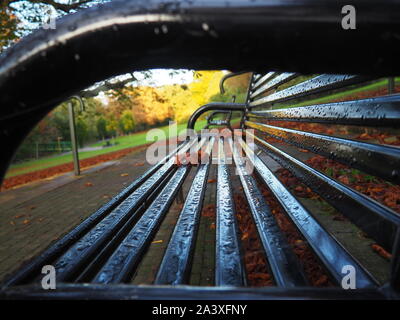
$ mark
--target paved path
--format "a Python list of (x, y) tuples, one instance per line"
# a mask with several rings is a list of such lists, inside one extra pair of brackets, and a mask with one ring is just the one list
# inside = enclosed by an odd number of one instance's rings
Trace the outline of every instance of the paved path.
[(52, 242), (73, 228), (116, 194), (136, 177), (146, 170), (149, 166), (144, 160), (144, 151), (137, 151), (117, 161), (102, 164), (84, 171), (80, 177), (75, 177), (70, 173), (51, 179), (33, 183), (13, 190), (8, 190), (0, 193), (0, 280), (8, 273), (18, 268), (22, 262), (36, 255), (44, 249)]

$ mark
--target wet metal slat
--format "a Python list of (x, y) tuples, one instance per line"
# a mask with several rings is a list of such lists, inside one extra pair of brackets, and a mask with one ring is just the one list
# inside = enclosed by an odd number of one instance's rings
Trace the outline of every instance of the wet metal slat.
[(344, 275), (342, 271), (345, 266), (353, 266), (356, 272), (356, 288), (364, 288), (375, 287), (376, 283), (365, 269), (340, 245), (332, 235), (328, 233), (306, 209), (299, 202), (286, 188), (259, 157), (255, 156), (253, 152), (245, 143), (241, 143), (242, 146), (249, 158), (253, 163), (255, 169), (267, 187), (271, 190), (290, 218), (295, 224), (306, 240), (330, 273), (335, 281), (340, 285)]
[[(263, 93), (269, 90), (274, 89), (281, 85), (282, 84), (287, 82), (297, 77), (297, 73), (282, 73), (267, 83), (262, 86), (252, 93), (251, 92), (250, 98), (254, 98)], [(251, 107), (252, 103), (250, 103)]]
[(137, 265), (142, 254), (149, 244), (173, 201), (191, 166), (185, 165), (178, 168), (174, 175), (154, 201), (144, 213), (139, 220), (98, 273), (93, 280), (94, 283), (119, 283), (127, 280), (134, 270)]
[(138, 178), (95, 212), (67, 234), (57, 241), (41, 254), (20, 269), (14, 274), (2, 283), (6, 286), (15, 285), (23, 283), (28, 279), (38, 274), (43, 266), (55, 259), (69, 246), (70, 246), (103, 219), (135, 190), (144, 183), (143, 182), (156, 172), (163, 164), (184, 146), (187, 142), (184, 142), (176, 148), (168, 155), (157, 164), (150, 168)]
[[(200, 164), (192, 185), (188, 193), (187, 197), (172, 235), (162, 261), (156, 277), (155, 284), (168, 284), (175, 285), (187, 283), (189, 275), (191, 261), (198, 229), (199, 220), (205, 193), (208, 175), (209, 173), (210, 163)], [(212, 149), (214, 142), (214, 138), (211, 138), (209, 145), (207, 147), (206, 154), (211, 155)]]
[(238, 229), (235, 214), (234, 204), (228, 168), (226, 161), (224, 152), (223, 139), (219, 138), (218, 159), (217, 186), (216, 221), (216, 252), (215, 275), (215, 284), (218, 286), (241, 286), (245, 284), (245, 273), (241, 257), (240, 243), (238, 237)]
[(264, 148), (263, 149), (270, 156), (284, 167), (290, 170), (296, 176), (333, 206), (347, 217), (381, 245), (390, 251), (393, 244), (397, 229), (400, 225), (400, 216), (395, 212), (372, 199), (344, 185), (316, 170), (261, 139), (252, 135)]
[(254, 101), (250, 103), (250, 106), (253, 107), (268, 103), (273, 103), (286, 101), (288, 100), (305, 96), (312, 94), (319, 93), (329, 90), (336, 89), (346, 86), (366, 81), (366, 78), (358, 76), (350, 75), (321, 75), (311, 79), (298, 84), (278, 92), (272, 94)]
[(307, 282), (301, 267), (291, 247), (279, 227), (253, 177), (247, 171), (245, 162), (240, 156), (236, 146), (230, 141), (231, 147), (233, 151), (233, 155), (237, 170), (249, 206), (261, 241), (277, 286), (288, 287), (305, 286)]
[(261, 77), (260, 79), (256, 78), (256, 74), (254, 77), (255, 84), (252, 86), (252, 90), (254, 91), (256, 90), (267, 81), (274, 77), (277, 73), (275, 72), (268, 72), (268, 73)]
[(358, 169), (392, 182), (400, 183), (400, 148), (383, 145), (374, 144), (336, 137), (291, 129), (247, 121), (246, 125), (251, 128), (261, 131), (295, 146), (316, 153)]
[[(66, 251), (55, 263), (58, 281), (65, 281), (71, 279), (80, 268), (104, 245), (131, 216), (136, 214), (135, 212), (143, 203), (151, 193), (174, 167), (175, 158), (171, 158), (157, 171), (137, 189), (120, 204), (107, 216), (95, 226), (77, 242)], [(179, 150), (178, 154), (184, 153), (198, 141), (195, 139), (186, 144)]]
[(383, 126), (400, 127), (400, 95), (392, 95), (381, 97), (368, 99), (340, 102), (300, 107), (257, 111), (249, 112), (247, 116), (271, 120), (310, 122), (352, 125), (375, 126)]

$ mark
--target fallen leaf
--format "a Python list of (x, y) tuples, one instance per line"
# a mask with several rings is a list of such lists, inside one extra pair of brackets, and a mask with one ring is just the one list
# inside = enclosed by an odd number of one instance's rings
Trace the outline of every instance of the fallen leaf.
[(33, 210), (37, 207), (33, 205), (32, 205), (28, 208), (31, 210)]
[(122, 177), (130, 175), (127, 173), (122, 173), (120, 176)]
[(90, 182), (86, 182), (85, 185), (87, 187), (91, 187), (94, 185)]
[(23, 221), (23, 225), (24, 223), (25, 225), (30, 223), (30, 220), (26, 219)]
[(10, 221), (11, 226), (12, 225), (15, 225), (14, 221)]
[(249, 235), (247, 232), (242, 235), (241, 240), (244, 240), (248, 238), (249, 236)]
[(144, 162), (139, 162), (134, 164), (135, 167), (142, 166), (144, 165)]
[(215, 230), (215, 223), (211, 223), (210, 228), (211, 230)]
[(315, 283), (315, 284), (313, 285), (318, 286), (325, 284), (328, 280), (328, 277), (326, 275), (322, 275)]
[(153, 244), (163, 243), (163, 240), (156, 240), (151, 243)]
[(388, 260), (391, 260), (392, 256), (391, 254), (387, 252), (387, 251), (377, 244), (373, 244), (372, 243), (371, 248), (376, 252), (382, 257)]
[(206, 182), (209, 183), (214, 183), (218, 180), (214, 179), (210, 179)]
[(25, 216), (25, 214), (20, 214), (22, 215), (17, 215), (13, 218), (17, 218), (17, 219)]

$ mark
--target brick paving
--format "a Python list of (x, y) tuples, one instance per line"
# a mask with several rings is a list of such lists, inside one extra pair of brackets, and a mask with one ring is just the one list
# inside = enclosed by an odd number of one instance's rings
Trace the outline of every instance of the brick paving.
[(84, 171), (80, 177), (75, 177), (70, 174), (65, 175), (49, 180), (34, 183), (12, 190), (8, 190), (0, 193), (0, 281), (9, 273), (17, 269), (22, 263), (38, 254), (52, 243), (77, 225), (116, 194), (125, 186), (151, 166), (144, 161), (145, 152), (137, 151), (110, 165), (103, 165), (97, 170), (90, 169)]

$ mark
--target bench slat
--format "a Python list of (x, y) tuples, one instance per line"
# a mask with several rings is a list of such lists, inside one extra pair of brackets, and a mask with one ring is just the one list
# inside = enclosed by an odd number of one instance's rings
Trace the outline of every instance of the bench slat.
[[(268, 91), (269, 90), (274, 89), (283, 84), (297, 77), (297, 73), (282, 73), (264, 85), (253, 92), (251, 93), (250, 98), (253, 99), (263, 93)], [(251, 102), (250, 105), (252, 105)]]
[(254, 178), (246, 172), (246, 165), (240, 156), (237, 149), (230, 140), (231, 149), (233, 149), (233, 156), (241, 183), (256, 226), (261, 241), (277, 286), (288, 287), (301, 286), (305, 286), (307, 282), (301, 267), (290, 245), (280, 229)]
[(35, 274), (39, 274), (42, 267), (55, 259), (70, 246), (74, 243), (104, 218), (134, 191), (139, 187), (152, 175), (169, 159), (181, 149), (186, 143), (186, 142), (180, 145), (176, 148), (160, 162), (149, 169), (118, 194), (82, 222), (76, 227), (56, 242), (30, 262), (25, 265), (9, 278), (4, 281), (3, 285), (8, 286), (22, 284)]
[(304, 183), (321, 196), (334, 207), (341, 212), (370, 236), (389, 251), (391, 251), (394, 241), (397, 229), (400, 225), (400, 216), (393, 211), (361, 193), (346, 186), (316, 170), (261, 139), (253, 135), (254, 139), (258, 141), (263, 146), (263, 150), (276, 161), (289, 170), (297, 177), (301, 179)]
[(139, 220), (98, 273), (93, 280), (94, 283), (103, 283), (103, 284), (124, 282), (132, 274), (140, 259), (144, 251), (150, 243), (161, 222), (173, 201), (187, 174), (191, 166), (185, 165), (178, 168), (174, 175), (154, 201), (144, 213)]
[(343, 87), (353, 84), (364, 82), (372, 79), (366, 77), (351, 75), (320, 75), (309, 80), (305, 81), (293, 86), (283, 90), (279, 91), (267, 96), (254, 101), (250, 102), (250, 107), (260, 106), (264, 104), (268, 104), (272, 103), (283, 102), (291, 99), (303, 97), (311, 94), (320, 93), (326, 91)]
[(342, 268), (349, 265), (354, 267), (356, 271), (356, 288), (367, 288), (376, 286), (376, 282), (364, 268), (337, 242), (335, 238), (320, 225), (317, 221), (286, 188), (265, 164), (245, 143), (241, 143), (242, 146), (249, 158), (253, 163), (255, 169), (267, 187), (271, 190), (290, 218), (295, 224), (313, 250), (325, 266), (332, 276), (336, 283), (340, 285), (343, 277)]
[[(200, 164), (192, 185), (189, 191), (174, 230), (163, 258), (154, 283), (157, 284), (169, 284), (173, 285), (182, 284), (188, 282), (191, 260), (193, 254), (194, 246), (196, 240), (201, 211), (204, 199), (210, 165), (210, 163)], [(210, 156), (215, 138), (211, 138), (209, 143), (205, 152)]]
[(369, 99), (339, 102), (317, 105), (289, 108), (271, 110), (253, 111), (246, 114), (250, 117), (262, 118), (269, 120), (291, 121), (310, 122), (340, 124), (351, 125), (374, 126), (381, 126), (400, 127), (400, 95), (392, 95), (388, 96)]
[[(136, 215), (136, 211), (151, 193), (164, 179), (173, 168), (175, 159), (173, 157), (152, 175), (137, 189), (130, 195), (107, 216), (71, 247), (56, 261), (55, 266), (57, 273), (57, 277), (58, 281), (65, 281), (71, 279), (82, 266), (105, 244), (132, 215)], [(179, 153), (184, 153), (196, 142), (193, 141), (184, 145), (179, 151)]]
[(254, 79), (255, 82), (253, 86), (252, 85), (252, 90), (254, 91), (256, 90), (267, 81), (271, 79), (278, 74), (275, 72), (269, 72), (263, 76), (261, 78), (257, 79), (255, 74)]
[(245, 273), (240, 251), (240, 242), (238, 238), (238, 231), (231, 185), (228, 168), (225, 157), (223, 139), (220, 137), (218, 152), (217, 192), (216, 221), (216, 251), (215, 274), (215, 284), (218, 286), (243, 286), (245, 283)]
[(400, 148), (363, 142), (314, 133), (279, 127), (249, 121), (245, 121), (247, 126), (298, 147), (316, 153), (371, 174), (396, 183), (400, 183)]

